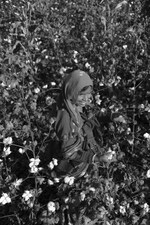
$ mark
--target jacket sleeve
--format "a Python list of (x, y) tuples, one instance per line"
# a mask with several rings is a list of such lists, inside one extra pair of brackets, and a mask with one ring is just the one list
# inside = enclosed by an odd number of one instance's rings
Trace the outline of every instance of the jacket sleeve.
[(93, 155), (94, 155), (92, 151), (85, 151), (83, 148), (83, 144), (84, 140), (83, 137), (79, 137), (79, 135), (77, 134), (72, 135), (71, 126), (71, 122), (72, 122), (68, 113), (65, 110), (63, 111), (58, 112), (58, 118), (60, 118), (56, 120), (56, 127), (55, 125), (57, 135), (59, 139), (61, 142), (61, 153), (63, 158), (65, 159), (72, 160), (78, 162), (86, 162), (90, 163), (92, 161)]
[(57, 136), (58, 137), (60, 141), (64, 139), (64, 136), (69, 136), (67, 135), (71, 132), (70, 125), (70, 119), (69, 115), (66, 110), (61, 110), (59, 111), (58, 112), (56, 120), (55, 127), (55, 128)]

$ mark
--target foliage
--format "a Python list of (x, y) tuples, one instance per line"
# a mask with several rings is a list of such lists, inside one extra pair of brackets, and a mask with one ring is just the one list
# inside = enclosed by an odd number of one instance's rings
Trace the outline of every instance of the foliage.
[[(31, 0), (7, 0), (0, 3), (1, 11), (0, 22), (0, 114), (0, 221), (4, 224), (33, 224), (37, 225), (60, 224), (101, 224), (105, 225), (148, 224), (149, 220), (149, 184), (150, 172), (149, 168), (150, 130), (149, 126), (150, 110), (150, 87), (149, 64), (150, 49), (149, 34), (149, 17), (147, 11), (148, 1), (115, 0), (111, 1), (103, 0)], [(87, 71), (94, 80), (94, 106), (100, 110), (110, 110), (121, 115), (119, 121), (106, 124), (102, 124), (100, 144), (104, 151), (113, 150), (117, 157), (117, 161), (110, 164), (92, 165), (85, 177), (78, 180), (71, 178), (60, 179), (54, 176), (52, 172), (58, 161), (52, 158), (51, 153), (52, 149), (58, 149), (57, 140), (54, 128), (56, 113), (55, 103), (65, 74), (77, 68)]]

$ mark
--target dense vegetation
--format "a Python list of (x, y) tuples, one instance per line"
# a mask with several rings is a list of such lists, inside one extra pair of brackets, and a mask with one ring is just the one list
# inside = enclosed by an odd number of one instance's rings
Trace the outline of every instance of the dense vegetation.
[[(150, 201), (149, 187), (150, 179), (150, 79), (149, 71), (150, 47), (149, 35), (150, 31), (149, 1), (135, 0), (30, 0), (1, 0), (0, 5), (1, 12), (0, 17), (0, 124), (0, 220), (1, 224), (30, 225), (66, 224), (89, 225), (95, 224), (110, 225), (145, 225), (149, 223)], [(56, 100), (61, 88), (63, 77), (77, 67), (87, 72), (94, 79), (94, 110), (105, 110), (109, 109), (113, 112), (117, 112), (120, 121), (115, 123), (103, 124), (99, 134), (99, 143), (104, 151), (112, 151), (118, 160), (109, 164), (93, 165), (87, 175), (82, 179), (77, 180), (67, 177), (63, 180), (52, 176), (52, 172), (58, 161), (50, 157), (52, 149), (58, 148), (54, 126), (56, 115)]]

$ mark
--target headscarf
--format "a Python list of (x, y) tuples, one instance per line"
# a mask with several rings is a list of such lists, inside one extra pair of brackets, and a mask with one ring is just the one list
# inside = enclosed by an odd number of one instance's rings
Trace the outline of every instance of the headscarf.
[(65, 77), (62, 88), (62, 91), (59, 97), (58, 104), (58, 109), (59, 109), (56, 121), (56, 127), (57, 129), (58, 125), (62, 125), (59, 123), (64, 123), (67, 121), (63, 121), (62, 115), (61, 111), (65, 109), (68, 113), (72, 121), (73, 122), (80, 128), (82, 125), (83, 123), (80, 114), (75, 106), (75, 104), (77, 100), (78, 95), (83, 88), (87, 86), (93, 86), (93, 83), (91, 79), (87, 73), (83, 71), (79, 70), (76, 70), (74, 71), (66, 77)]

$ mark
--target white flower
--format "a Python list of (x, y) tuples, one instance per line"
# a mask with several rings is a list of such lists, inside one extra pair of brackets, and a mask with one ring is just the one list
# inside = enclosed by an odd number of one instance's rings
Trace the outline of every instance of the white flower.
[(40, 89), (39, 88), (35, 88), (34, 91), (36, 94), (40, 92)]
[(73, 53), (73, 57), (76, 58), (76, 57), (78, 53), (78, 52), (74, 50)]
[(39, 170), (40, 169), (36, 166), (32, 166), (30, 170), (31, 173), (37, 173)]
[(139, 105), (140, 110), (141, 109), (144, 109), (145, 108), (144, 104), (143, 104)]
[(143, 135), (145, 137), (143, 138), (150, 139), (150, 134), (146, 133)]
[(75, 57), (74, 62), (77, 63), (78, 63), (78, 61)]
[(51, 212), (55, 212), (56, 208), (55, 203), (51, 201), (47, 204), (48, 211)]
[(130, 134), (131, 132), (131, 128), (128, 127), (127, 130), (127, 134)]
[(19, 150), (18, 150), (20, 154), (23, 154), (25, 151), (25, 149), (19, 148)]
[(58, 165), (58, 160), (54, 158), (52, 160), (48, 165), (48, 166), (51, 170), (56, 166)]
[(52, 159), (54, 166), (57, 166), (58, 164), (58, 160), (54, 158)]
[(69, 185), (72, 185), (74, 182), (75, 178), (74, 177), (70, 177)]
[(57, 84), (55, 82), (51, 82), (51, 85), (54, 86)]
[[(50, 121), (51, 126), (55, 121), (55, 119), (51, 117), (49, 123)], [(54, 160), (56, 160), (55, 158)]]
[(112, 160), (113, 156), (115, 156), (116, 152), (115, 154), (115, 151), (112, 151), (109, 147), (109, 150), (107, 152), (108, 156), (107, 154), (107, 160)]
[(7, 86), (3, 81), (0, 85), (3, 87)]
[(104, 83), (100, 82), (99, 81), (99, 86), (104, 86)]
[(150, 178), (150, 169), (149, 169), (146, 174), (147, 178)]
[(106, 221), (106, 225), (112, 225), (107, 221)]
[(11, 145), (12, 143), (12, 137), (8, 137), (4, 139), (3, 142), (5, 145)]
[(112, 160), (113, 156), (111, 152), (107, 152), (110, 154), (108, 155), (107, 156), (107, 160)]
[(29, 201), (28, 203), (27, 201), (28, 206), (31, 208), (33, 208), (34, 204), (34, 203)]
[(93, 73), (94, 71), (94, 67), (90, 67), (90, 72)]
[(106, 197), (107, 201), (109, 204), (113, 204), (114, 202), (113, 198), (107, 195)]
[(32, 168), (34, 166), (38, 166), (40, 162), (40, 159), (38, 158), (31, 158), (30, 161), (29, 167)]
[(126, 210), (125, 206), (120, 206), (119, 210), (122, 215), (123, 213), (123, 216), (126, 212)]
[(52, 170), (54, 168), (54, 164), (52, 160), (48, 165), (48, 167)]
[(97, 191), (96, 190), (94, 187), (90, 187), (89, 190), (93, 192)]
[(106, 111), (106, 109), (105, 108), (101, 108), (100, 112), (101, 111), (103, 113), (107, 112)]
[(145, 109), (145, 111), (150, 112), (150, 104), (148, 104), (148, 105)]
[(43, 89), (49, 88), (48, 87), (47, 83), (46, 85), (43, 86)]
[(19, 179), (15, 181), (14, 180), (13, 184), (15, 187), (16, 189), (19, 185), (20, 187), (21, 182), (22, 184), (23, 179)]
[(69, 197), (66, 197), (64, 200), (65, 204), (66, 203), (69, 201)]
[(53, 185), (54, 183), (52, 180), (48, 179), (48, 183), (49, 185)]
[(0, 197), (0, 202), (3, 206), (4, 205), (11, 202), (11, 198), (9, 197), (7, 193), (3, 193), (1, 199)]
[(97, 101), (96, 99), (96, 104), (101, 105), (102, 100), (98, 99)]
[(84, 191), (83, 190), (80, 194), (81, 201), (85, 201), (84, 200), (86, 196)]
[(98, 93), (95, 97), (96, 102), (99, 106), (101, 104), (102, 100), (100, 99), (100, 95)]
[(46, 104), (50, 106), (51, 105), (53, 104), (53, 99), (49, 96), (47, 96), (46, 99)]
[(139, 201), (135, 200), (134, 199), (134, 204), (137, 205), (139, 204)]
[(33, 198), (33, 195), (31, 191), (26, 190), (22, 196), (23, 197), (25, 201), (28, 201), (32, 196)]
[(67, 69), (63, 67), (61, 67), (59, 73), (62, 75), (64, 75), (64, 71), (65, 73)]
[(54, 178), (55, 183), (59, 183), (60, 179), (59, 181), (59, 178)]
[(122, 115), (120, 115), (120, 116), (113, 119), (115, 121), (113, 122), (118, 122), (126, 124), (126, 121)]
[(123, 45), (123, 49), (126, 49), (127, 47), (127, 45)]
[(4, 156), (8, 156), (11, 152), (10, 147), (4, 147), (3, 152), (4, 152)]
[(85, 65), (86, 68), (90, 68), (91, 67), (89, 63), (87, 61)]
[(145, 213), (149, 212), (149, 205), (146, 203), (145, 202), (143, 206), (144, 212)]
[(39, 165), (40, 161), (41, 160), (37, 157), (38, 158), (31, 158), (30, 160), (29, 167), (31, 168), (30, 172), (33, 173), (37, 173), (39, 169), (37, 166)]
[(64, 179), (64, 182), (67, 184), (72, 185), (74, 182), (75, 178), (73, 177), (66, 176)]

